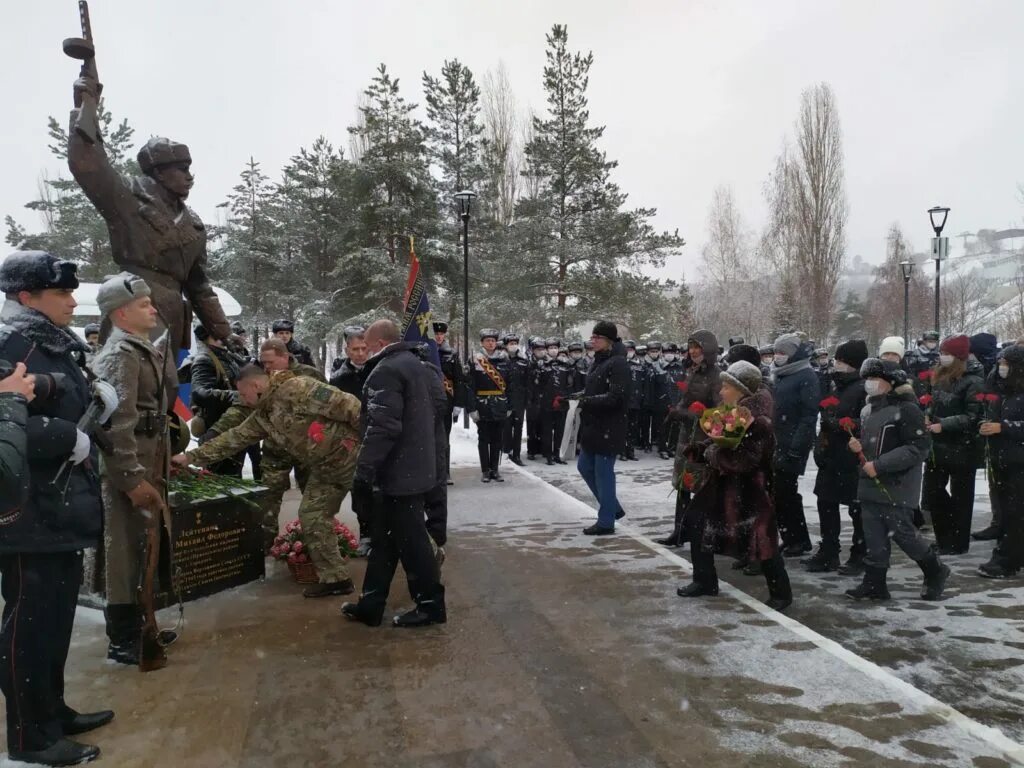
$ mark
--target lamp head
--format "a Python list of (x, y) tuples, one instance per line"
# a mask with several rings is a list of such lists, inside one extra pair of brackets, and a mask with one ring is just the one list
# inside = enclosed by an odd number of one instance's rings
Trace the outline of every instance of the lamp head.
[(476, 195), (473, 191), (466, 190), (454, 193), (453, 198), (456, 203), (460, 216), (465, 217), (469, 217), (472, 202)]
[(946, 221), (950, 208), (940, 206), (936, 206), (929, 209), (928, 212), (933, 230), (934, 230), (936, 237), (940, 237)]

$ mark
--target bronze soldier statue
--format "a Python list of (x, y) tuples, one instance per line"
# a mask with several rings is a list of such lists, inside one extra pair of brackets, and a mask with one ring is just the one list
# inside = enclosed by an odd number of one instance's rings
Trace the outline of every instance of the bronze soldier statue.
[[(161, 320), (151, 337), (156, 340), (166, 327), (169, 332), (169, 345), (173, 353), (191, 346), (190, 332), (192, 310), (213, 337), (225, 340), (232, 336), (230, 326), (206, 275), (206, 230), (198, 215), (185, 204), (193, 183), (190, 151), (186, 145), (161, 137), (151, 138), (138, 152), (137, 160), (144, 175), (130, 179), (122, 177), (111, 164), (98, 131), (96, 116), (102, 86), (97, 77), (87, 10), (83, 2), (83, 39), (68, 39), (63, 46), (67, 55), (84, 60), (81, 73), (74, 85), (75, 107), (72, 111), (68, 147), (68, 163), (73, 176), (104, 219), (110, 235), (113, 259), (122, 268), (143, 278), (151, 289), (152, 300)], [(174, 391), (169, 391), (170, 403), (174, 400)], [(172, 379), (170, 389), (176, 388), (176, 379)]]

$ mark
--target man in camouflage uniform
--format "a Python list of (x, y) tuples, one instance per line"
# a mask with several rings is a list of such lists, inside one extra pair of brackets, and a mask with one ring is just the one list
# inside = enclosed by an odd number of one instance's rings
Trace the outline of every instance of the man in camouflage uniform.
[[(149, 339), (149, 333), (159, 323), (147, 283), (135, 274), (123, 273), (107, 280), (99, 289), (97, 301), (102, 315), (111, 321), (112, 331), (91, 365), (96, 376), (115, 387), (120, 401), (110, 420), (109, 447), (102, 455), (102, 491), (105, 513), (104, 533), (107, 605), (105, 611), (109, 659), (122, 664), (139, 664), (142, 613), (137, 594), (143, 567), (143, 543), (148, 526), (160, 526), (165, 505), (168, 452), (166, 421), (166, 377), (173, 368), (165, 354), (166, 336), (155, 345)], [(164, 635), (164, 643), (175, 639)]]
[[(245, 449), (249, 445), (274, 435), (276, 444), (288, 454), (289, 460), (308, 473), (299, 511), (306, 546), (321, 582), (306, 589), (303, 594), (311, 598), (352, 593), (353, 589), (333, 528), (333, 520), (352, 485), (360, 439), (360, 400), (327, 384), (289, 370), (277, 371), (269, 375), (255, 366), (247, 366), (239, 375), (239, 393), (246, 405), (255, 408), (249, 418), (196, 449), (174, 457), (175, 464), (186, 467), (189, 463), (205, 466)], [(251, 378), (251, 385), (241, 386)]]
[[(294, 459), (276, 435), (272, 434), (263, 441), (261, 465), (262, 477), (261, 483), (269, 489), (262, 503), (264, 507), (264, 532), (265, 548), (268, 553), (273, 541), (279, 532), (279, 521), (280, 509), (284, 493), (291, 488), (291, 476), (293, 469), (298, 487), (304, 493), (309, 472)], [(269, 375), (279, 371), (289, 371), (298, 376), (308, 377), (323, 383), (325, 378), (316, 368), (299, 363), (290, 354), (284, 341), (278, 338), (271, 338), (262, 343), (259, 352), (260, 364)]]

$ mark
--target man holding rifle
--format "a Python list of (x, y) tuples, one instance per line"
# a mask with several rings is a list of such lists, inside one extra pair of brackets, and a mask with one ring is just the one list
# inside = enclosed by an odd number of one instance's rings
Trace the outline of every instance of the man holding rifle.
[(141, 658), (144, 606), (152, 602), (151, 585), (145, 594), (139, 593), (148, 541), (156, 540), (150, 558), (159, 555), (160, 526), (164, 509), (169, 456), (166, 417), (166, 379), (173, 367), (165, 352), (167, 338), (163, 337), (155, 346), (148, 337), (159, 321), (149, 286), (141, 277), (124, 272), (103, 282), (96, 299), (102, 316), (111, 322), (112, 332), (92, 363), (96, 376), (116, 388), (120, 401), (112, 416), (109, 431), (109, 449), (103, 452), (102, 488), (105, 511), (106, 583), (107, 603), (105, 614), (109, 642), (107, 658), (115, 662), (151, 669), (166, 665), (166, 657), (159, 642), (146, 643), (147, 658)]
[[(98, 546), (102, 522), (100, 483), (96, 470), (97, 452), (83, 418), (95, 405), (91, 387), (75, 360), (89, 348), (69, 328), (76, 303), (72, 293), (78, 286), (75, 264), (42, 251), (12, 253), (0, 267), (0, 290), (7, 296), (0, 318), (0, 358), (14, 365), (21, 363), (34, 378), (34, 398), (28, 403), (26, 424), (29, 493), (20, 509), (6, 510), (0, 528), (0, 567), (4, 605), (0, 644), (0, 686), (6, 699), (8, 751), (12, 760), (48, 765), (68, 765), (96, 759), (100, 749), (66, 738), (106, 725), (115, 715), (110, 711), (82, 714), (69, 707), (64, 701), (64, 673), (82, 576), (82, 549)], [(103, 423), (117, 405), (108, 401), (91, 424)]]

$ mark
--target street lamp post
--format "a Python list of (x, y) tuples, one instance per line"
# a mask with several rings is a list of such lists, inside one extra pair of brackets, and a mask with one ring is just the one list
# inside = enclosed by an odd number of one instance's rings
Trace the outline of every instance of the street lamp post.
[[(463, 296), (463, 364), (468, 366), (470, 358), (469, 345), (469, 243), (468, 238), (470, 213), (472, 201), (477, 196), (473, 191), (463, 190), (453, 196), (456, 203), (463, 226), (462, 234), (464, 265)], [(469, 407), (463, 410), (463, 428), (469, 430)]]
[(904, 338), (905, 348), (909, 346), (909, 301), (910, 285), (914, 264), (912, 261), (902, 261), (900, 265), (904, 282)]
[(931, 225), (935, 233), (935, 238), (933, 239), (932, 254), (936, 264), (934, 319), (935, 331), (941, 335), (940, 324), (941, 260), (948, 254), (948, 238), (942, 238), (941, 234), (945, 225), (950, 210), (948, 207), (936, 206), (928, 209)]

